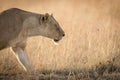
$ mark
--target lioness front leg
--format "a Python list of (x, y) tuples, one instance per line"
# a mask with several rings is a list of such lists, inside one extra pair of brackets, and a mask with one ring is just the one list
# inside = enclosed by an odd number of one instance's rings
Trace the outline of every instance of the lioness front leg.
[(34, 69), (31, 65), (28, 58), (27, 54), (24, 52), (24, 48), (22, 47), (12, 47), (12, 51), (13, 50), (15, 55), (17, 58), (17, 59), (24, 69), (30, 73), (31, 74), (35, 74), (35, 70)]

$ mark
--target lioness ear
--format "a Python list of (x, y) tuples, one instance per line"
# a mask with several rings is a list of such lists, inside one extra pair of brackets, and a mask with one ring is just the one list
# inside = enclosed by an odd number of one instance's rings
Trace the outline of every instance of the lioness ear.
[(53, 16), (53, 13), (50, 15)]
[(49, 14), (47, 12), (42, 19), (43, 22), (47, 22), (48, 18), (49, 18)]
[(48, 21), (49, 15), (47, 12), (45, 15), (41, 15), (40, 18), (39, 22), (40, 20), (40, 24), (41, 24)]
[(45, 13), (45, 18), (48, 19), (50, 15), (47, 13)]

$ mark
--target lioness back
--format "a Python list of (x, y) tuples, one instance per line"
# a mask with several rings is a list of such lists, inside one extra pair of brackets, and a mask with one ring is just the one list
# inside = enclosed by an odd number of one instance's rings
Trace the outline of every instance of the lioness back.
[(9, 41), (13, 40), (13, 39), (17, 38), (23, 28), (22, 23), (23, 25), (23, 21), (26, 20), (24, 19), (30, 16), (31, 14), (32, 13), (28, 12), (15, 8), (11, 8), (13, 9), (9, 9), (1, 13), (0, 14), (0, 50), (3, 48), (7, 47), (9, 45)]

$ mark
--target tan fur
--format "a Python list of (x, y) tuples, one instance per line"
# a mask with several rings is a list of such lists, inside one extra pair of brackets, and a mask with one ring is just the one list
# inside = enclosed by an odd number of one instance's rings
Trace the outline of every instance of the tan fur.
[(35, 36), (39, 36), (39, 35), (43, 36), (56, 40), (60, 40), (64, 36), (64, 32), (60, 27), (58, 23), (54, 18), (52, 15), (46, 14), (38, 14), (30, 12), (15, 8), (13, 8), (8, 10), (7, 10), (1, 13), (0, 16), (0, 50), (1, 50), (8, 47), (12, 47), (12, 49), (14, 52), (18, 60), (25, 70), (30, 71), (28, 72), (33, 73), (35, 72), (30, 63), (28, 58), (27, 57), (27, 56), (24, 51), (24, 50), (26, 46), (26, 42), (28, 37)]

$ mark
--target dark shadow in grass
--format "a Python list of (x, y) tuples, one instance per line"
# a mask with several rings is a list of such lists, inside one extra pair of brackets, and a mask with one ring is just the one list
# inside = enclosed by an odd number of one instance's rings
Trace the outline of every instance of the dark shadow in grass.
[(37, 77), (39, 76), (29, 75), (26, 73), (9, 74), (0, 73), (0, 80), (120, 80), (120, 67), (116, 66), (113, 61), (108, 61), (107, 63), (103, 64), (104, 63), (100, 63), (95, 67), (94, 68), (87, 70), (89, 69), (75, 70), (77, 69), (73, 70), (59, 70), (51, 71), (45, 70), (39, 71), (40, 74), (44, 74), (44, 76), (40, 77), (42, 76)]

